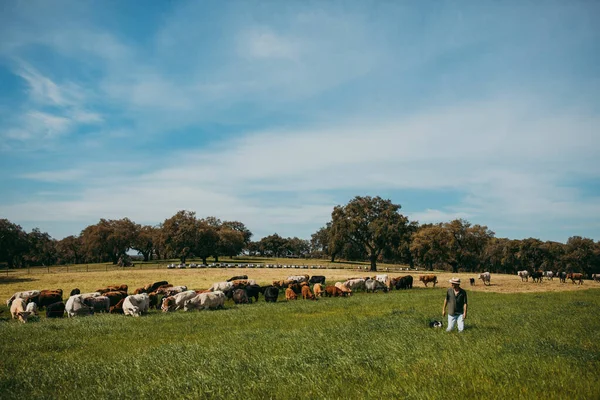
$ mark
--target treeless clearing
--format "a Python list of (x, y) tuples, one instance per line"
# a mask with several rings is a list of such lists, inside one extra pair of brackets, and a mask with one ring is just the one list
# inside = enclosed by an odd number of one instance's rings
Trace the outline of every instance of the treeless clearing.
[[(47, 273), (40, 269), (28, 274), (26, 270), (14, 273), (9, 276), (0, 276), (0, 299), (7, 299), (18, 291), (62, 288), (65, 300), (73, 288), (79, 288), (82, 293), (94, 291), (107, 285), (128, 284), (130, 294), (137, 288), (156, 281), (165, 280), (174, 285), (184, 285), (191, 289), (206, 289), (215, 282), (224, 281), (236, 275), (246, 275), (261, 285), (271, 284), (273, 280), (280, 280), (292, 275), (325, 275), (328, 284), (354, 277), (365, 277), (377, 274), (387, 274), (391, 277), (412, 275), (414, 279), (413, 288), (425, 289), (423, 283), (419, 281), (419, 274), (432, 273), (438, 276), (437, 287), (448, 288), (452, 285), (447, 281), (453, 277), (460, 277), (462, 288), (471, 291), (506, 293), (541, 292), (584, 290), (592, 288), (600, 288), (600, 283), (589, 280), (585, 280), (583, 285), (574, 284), (569, 281), (561, 284), (557, 278), (551, 281), (544, 279), (543, 283), (523, 282), (517, 275), (491, 274), (491, 286), (486, 286), (478, 278), (479, 273), (462, 273), (411, 271), (374, 273), (362, 270), (340, 269), (269, 269), (265, 268), (191, 269), (115, 270), (111, 271)], [(475, 285), (470, 287), (469, 278), (475, 278)], [(430, 283), (427, 289), (432, 288)]]

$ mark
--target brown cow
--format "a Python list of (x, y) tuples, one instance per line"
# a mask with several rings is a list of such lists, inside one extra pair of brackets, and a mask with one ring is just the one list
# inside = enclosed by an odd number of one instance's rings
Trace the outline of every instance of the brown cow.
[(308, 284), (304, 282), (305, 283), (301, 284), (301, 291), (303, 299), (306, 299), (315, 300), (315, 296), (312, 292), (309, 285)]
[(419, 281), (423, 282), (426, 288), (429, 282), (433, 282), (433, 287), (435, 287), (435, 284), (438, 282), (437, 277), (438, 276), (431, 274), (427, 274), (429, 275), (422, 275), (419, 277)]
[(325, 286), (325, 293), (326, 297), (338, 297), (346, 295), (338, 287), (329, 285), (331, 286)]
[(104, 287), (106, 288), (97, 289), (96, 292), (100, 292), (102, 294), (109, 292), (113, 292), (117, 291), (124, 292), (126, 295), (128, 291), (128, 285), (124, 284), (120, 284), (122, 285), (111, 285)]
[(319, 283), (316, 283), (313, 288), (314, 293), (315, 297), (322, 297), (322, 296), (324, 292), (323, 285)]
[(290, 287), (293, 285), (290, 285), (285, 291), (286, 300), (296, 300), (297, 298), (297, 296), (293, 289)]
[(581, 273), (570, 273), (567, 275), (567, 279), (571, 279), (573, 284), (577, 281), (578, 281), (578, 284), (581, 285), (583, 284), (583, 274)]
[(105, 294), (102, 295), (105, 296), (109, 298), (111, 307), (116, 305), (119, 301), (127, 297), (127, 294), (120, 291), (111, 291), (103, 293)]
[(62, 301), (62, 290), (58, 289), (59, 290), (42, 290), (39, 295), (28, 298), (28, 302), (32, 302), (37, 304), (38, 308), (41, 309), (45, 307), (54, 303)]
[(121, 299), (116, 305), (109, 308), (109, 313), (112, 314), (123, 314), (123, 304), (125, 299)]

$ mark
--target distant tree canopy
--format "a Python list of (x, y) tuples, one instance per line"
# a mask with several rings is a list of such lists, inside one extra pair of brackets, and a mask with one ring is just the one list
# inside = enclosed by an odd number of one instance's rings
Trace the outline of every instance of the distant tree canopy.
[(334, 207), (330, 219), (307, 240), (296, 237), (285, 238), (276, 233), (255, 241), (251, 240), (253, 233), (240, 221), (223, 221), (213, 216), (198, 219), (195, 212), (182, 210), (155, 226), (137, 224), (127, 218), (116, 220), (100, 219), (99, 223), (85, 227), (78, 236), (72, 235), (58, 241), (36, 228), (28, 233), (19, 226), (6, 219), (0, 219), (0, 264), (13, 268), (41, 265), (92, 262), (117, 262), (127, 259), (128, 251), (135, 250), (146, 260), (176, 258), (185, 263), (190, 257), (200, 258), (205, 264), (210, 256), (217, 262), (220, 257), (233, 257), (243, 253), (268, 257), (327, 258), (334, 262), (338, 260), (369, 262), (372, 271), (376, 271), (378, 262), (401, 263), (430, 270), (436, 269), (473, 272), (480, 271), (515, 273), (519, 270), (546, 270), (591, 273), (600, 273), (600, 242), (574, 235), (564, 243), (528, 238), (520, 240), (496, 237), (486, 226), (474, 225), (464, 219), (421, 225), (416, 221), (411, 221), (399, 212), (401, 206), (379, 197), (357, 196), (343, 206)]

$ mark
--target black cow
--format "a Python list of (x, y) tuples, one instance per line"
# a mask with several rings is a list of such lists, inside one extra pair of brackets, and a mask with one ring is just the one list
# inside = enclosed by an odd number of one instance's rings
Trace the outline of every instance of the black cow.
[(70, 296), (76, 295), (81, 293), (79, 288), (77, 288), (73, 289), (70, 293)]
[(410, 275), (408, 275), (397, 279), (396, 284), (396, 288), (397, 290), (404, 289), (412, 289), (413, 283), (413, 277)]
[(274, 286), (268, 286), (264, 289), (264, 293), (265, 301), (268, 302), (277, 302), (278, 297), (279, 293), (279, 288)]
[(469, 278), (470, 285), (473, 286), (475, 285), (475, 278)]
[(235, 276), (228, 279), (227, 278), (227, 282), (230, 282), (236, 280), (247, 280), (248, 278), (248, 276), (246, 275), (242, 275), (240, 276)]
[(567, 273), (564, 271), (562, 271), (558, 273), (558, 276), (561, 283), (566, 283)]
[(64, 316), (65, 308), (65, 304), (61, 301), (48, 305), (46, 308), (46, 317), (49, 318), (61, 318)]
[(542, 271), (533, 271), (530, 275), (532, 278), (533, 282), (535, 282), (542, 283), (543, 277), (544, 275)]
[(251, 285), (246, 286), (245, 291), (246, 289), (247, 296), (250, 298), (254, 298), (256, 302), (257, 300), (258, 302), (259, 293), (261, 293), (261, 288), (259, 285), (255, 284), (251, 284)]
[(326, 276), (315, 275), (313, 276), (311, 276), (308, 282), (310, 283), (308, 284), (314, 284), (319, 283), (323, 285), (325, 285)]

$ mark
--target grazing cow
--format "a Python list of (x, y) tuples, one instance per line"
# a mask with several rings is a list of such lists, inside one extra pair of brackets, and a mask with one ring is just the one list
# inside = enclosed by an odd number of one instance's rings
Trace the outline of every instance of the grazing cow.
[(123, 284), (121, 285), (110, 285), (100, 289), (95, 290), (103, 294), (107, 292), (121, 291), (127, 294), (128, 289), (128, 285)]
[(312, 292), (308, 283), (304, 283), (300, 286), (302, 287), (301, 291), (302, 295), (302, 298), (306, 300), (307, 299), (314, 300), (316, 299), (314, 294)]
[(261, 288), (259, 285), (255, 284), (251, 284), (247, 286), (246, 286), (245, 290), (249, 299), (254, 298), (254, 301), (258, 301), (259, 295), (260, 292), (261, 294)]
[(557, 274), (561, 283), (566, 283), (567, 273), (564, 271), (562, 271)]
[(73, 289), (70, 293), (70, 296), (76, 295), (81, 293), (79, 288), (77, 288)]
[(378, 290), (381, 289), (385, 291), (387, 294), (388, 289), (385, 283), (381, 282), (380, 280), (368, 279), (365, 282), (366, 293), (370, 293), (368, 292), (374, 293)]
[(30, 302), (36, 303), (39, 309), (42, 309), (48, 305), (58, 302), (63, 301), (62, 296), (62, 291), (43, 290), (36, 296), (31, 297), (27, 300)]
[(227, 282), (229, 282), (237, 280), (247, 280), (248, 278), (248, 276), (246, 275), (241, 275), (239, 276), (235, 276), (228, 279), (227, 278)]
[(252, 300), (248, 298), (248, 296), (245, 290), (243, 289), (235, 289), (234, 291), (233, 289), (232, 297), (235, 304), (251, 304)]
[(316, 298), (321, 297), (323, 297), (322, 296), (324, 292), (323, 284), (319, 283), (315, 283), (313, 289)]
[(87, 293), (80, 294), (77, 296), (81, 296), (83, 298), (94, 297), (101, 296), (102, 294), (98, 292), (91, 292)]
[(169, 287), (165, 289), (165, 291), (164, 295), (168, 297), (169, 296), (174, 296), (178, 294), (182, 293), (189, 290), (188, 289), (187, 286), (172, 286), (174, 287)]
[(65, 305), (65, 310), (68, 317), (83, 316), (93, 314), (93, 309), (85, 304), (84, 301), (85, 297), (81, 294), (78, 295), (70, 296)]
[(21, 323), (26, 323), (31, 313), (32, 312), (26, 311), (26, 304), (24, 298), (15, 298), (11, 303), (10, 311), (13, 319), (18, 319)]
[(475, 278), (469, 278), (469, 282), (471, 286), (474, 286), (475, 284)]
[(169, 281), (157, 281), (159, 282), (154, 282), (150, 284), (145, 285), (144, 287), (145, 293), (155, 292), (159, 287), (170, 284), (167, 282)]
[(600, 282), (600, 274), (592, 274), (592, 280), (594, 280), (596, 282)]
[(157, 292), (153, 292), (148, 294), (149, 298), (149, 309), (158, 309), (159, 297), (156, 293)]
[(567, 279), (571, 279), (573, 284), (575, 284), (576, 281), (578, 281), (578, 284), (581, 285), (583, 284), (583, 274), (581, 273), (570, 273), (567, 275)]
[(326, 297), (336, 297), (345, 296), (345, 294), (342, 290), (335, 286), (326, 286), (325, 289), (325, 293)]
[(523, 280), (521, 281), (528, 281), (529, 277), (529, 272), (527, 270), (517, 271), (518, 276)]
[(211, 291), (222, 291), (224, 292), (228, 290), (233, 290), (234, 286), (232, 282), (216, 282), (208, 289)]
[(427, 284), (431, 282), (433, 283), (433, 287), (435, 287), (436, 283), (438, 283), (437, 276), (432, 274), (428, 274), (426, 275), (422, 275), (419, 277), (419, 281), (423, 282), (426, 288), (427, 286)]
[(96, 297), (90, 297), (83, 300), (84, 304), (93, 309), (94, 312), (104, 312), (108, 313), (110, 309), (110, 299), (106, 296), (98, 296)]
[(479, 279), (481, 279), (485, 285), (489, 286), (490, 284), (491, 274), (488, 272), (484, 272), (479, 275)]
[(396, 282), (396, 288), (397, 290), (404, 289), (412, 289), (413, 283), (413, 278), (411, 275), (407, 275), (397, 279)]
[(169, 289), (170, 289), (174, 286), (171, 284), (166, 284), (168, 285), (163, 285), (156, 289), (157, 290), (152, 293), (156, 293), (158, 295), (160, 294), (165, 295)]
[(286, 300), (296, 300), (297, 298), (297, 296), (293, 289), (290, 287), (293, 285), (291, 285), (285, 290), (285, 294)]
[(343, 282), (336, 282), (334, 286), (336, 287), (344, 293), (344, 295), (350, 296), (351, 294), (352, 296), (352, 290), (346, 286)]
[(172, 296), (168, 296), (163, 298), (161, 308), (163, 312), (176, 311), (182, 309), (184, 306), (186, 301), (190, 300), (197, 296), (197, 293), (193, 290), (189, 290), (176, 294)]
[(115, 305), (121, 300), (128, 296), (127, 295), (127, 294), (123, 292), (117, 291), (111, 291), (103, 294), (103, 296), (108, 297), (110, 302), (110, 306), (114, 306)]
[(265, 301), (268, 302), (277, 302), (278, 297), (279, 293), (279, 288), (275, 286), (268, 286), (264, 288), (264, 293)]
[(297, 282), (295, 281), (285, 279), (287, 280), (275, 280), (272, 282), (273, 286), (275, 286), (279, 288), (286, 288), (291, 284), (293, 284)]
[(14, 293), (7, 301), (6, 304), (10, 307), (13, 301), (17, 298), (25, 299), (26, 300), (32, 297), (36, 296), (40, 294), (40, 290), (31, 290), (27, 291), (23, 291)]
[(324, 285), (325, 283), (326, 277), (324, 276), (318, 275), (315, 275), (311, 276), (308, 282), (313, 285), (318, 283)]
[(552, 271), (546, 271), (545, 270), (544, 275), (547, 279), (548, 280), (553, 280), (554, 274), (554, 272)]
[(30, 302), (26, 304), (26, 309), (25, 311), (29, 312), (34, 315), (38, 315), (38, 307), (36, 303), (34, 302)]
[(224, 308), (225, 294), (221, 291), (215, 291), (213, 292), (208, 292), (199, 294), (193, 298), (186, 301), (184, 305), (184, 311), (211, 309)]
[(61, 318), (64, 316), (65, 310), (65, 305), (62, 301), (47, 306), (46, 309), (46, 318)]
[(123, 305), (123, 313), (126, 315), (130, 315), (136, 317), (138, 317), (148, 312), (149, 306), (149, 298), (147, 293), (141, 293), (143, 294), (131, 295), (127, 296), (124, 300)]
[(543, 272), (541, 271), (533, 271), (530, 275), (532, 279), (533, 282), (542, 283), (543, 277)]
[(296, 283), (308, 282), (310, 277), (308, 276), (310, 275), (298, 275), (294, 276), (288, 276), (286, 280), (290, 281), (294, 281)]
[(344, 281), (344, 286), (351, 290), (352, 291), (361, 290), (365, 290), (365, 279), (361, 278), (356, 278), (354, 279), (350, 279), (345, 282)]
[(125, 298), (123, 298), (115, 305), (110, 307), (109, 312), (111, 314), (122, 314), (124, 313), (123, 309), (123, 305), (125, 300)]

